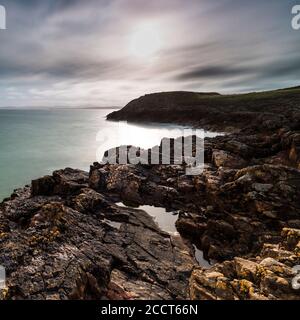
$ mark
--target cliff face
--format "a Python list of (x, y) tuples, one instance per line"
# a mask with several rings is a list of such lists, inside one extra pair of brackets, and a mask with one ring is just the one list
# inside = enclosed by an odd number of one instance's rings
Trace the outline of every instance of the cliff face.
[[(59, 170), (48, 176), (33, 181), (31, 186), (17, 191), (0, 205), (0, 262), (7, 270), (7, 289), (2, 291), (2, 298), (13, 299), (179, 299), (300, 299), (300, 291), (292, 287), (294, 276), (293, 267), (300, 264), (300, 133), (294, 122), (293, 129), (287, 127), (262, 133), (233, 134), (205, 140), (205, 171), (197, 176), (186, 176), (184, 165), (125, 165), (93, 164), (89, 173), (71, 169)], [(179, 212), (176, 226), (181, 236), (174, 236), (162, 231), (148, 214), (142, 210), (116, 205), (121, 201), (132, 206), (153, 205)], [(196, 245), (213, 265), (210, 269), (205, 269), (197, 264), (191, 243)]]
[(132, 101), (121, 110), (113, 112), (107, 116), (107, 120), (122, 120), (142, 122), (161, 122), (194, 125), (196, 127), (228, 131), (256, 126), (256, 130), (264, 129), (263, 124), (267, 125), (271, 128), (277, 129), (300, 118), (300, 87), (288, 89), (257, 93), (234, 95), (222, 95), (215, 93), (170, 92), (164, 93), (149, 94)]

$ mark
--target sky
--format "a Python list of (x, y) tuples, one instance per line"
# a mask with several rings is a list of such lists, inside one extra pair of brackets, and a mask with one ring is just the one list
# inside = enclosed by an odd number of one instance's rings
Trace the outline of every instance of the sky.
[(6, 8), (7, 30), (0, 30), (0, 107), (102, 107), (123, 106), (131, 100), (147, 93), (180, 90), (203, 92), (208, 91), (216, 91), (222, 93), (234, 93), (272, 89), (300, 85), (300, 32), (291, 28), (292, 7), (300, 1), (276, 0), (112, 0), (0, 0), (0, 4)]

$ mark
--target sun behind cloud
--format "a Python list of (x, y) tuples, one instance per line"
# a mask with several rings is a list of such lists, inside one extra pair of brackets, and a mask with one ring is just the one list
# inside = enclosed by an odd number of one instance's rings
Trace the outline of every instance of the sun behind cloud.
[(133, 58), (142, 59), (140, 60), (154, 58), (158, 52), (162, 49), (164, 43), (163, 38), (163, 33), (159, 25), (152, 23), (144, 23), (136, 26), (136, 27), (129, 36), (128, 47), (129, 53)]

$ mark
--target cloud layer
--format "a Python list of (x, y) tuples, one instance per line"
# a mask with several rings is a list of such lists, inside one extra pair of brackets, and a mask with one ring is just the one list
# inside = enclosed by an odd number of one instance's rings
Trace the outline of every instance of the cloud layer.
[[(138, 0), (39, 0), (0, 0), (7, 10), (7, 30), (0, 32), (0, 107), (17, 106), (104, 106), (122, 105), (137, 96), (154, 91), (177, 90), (240, 92), (298, 85), (300, 78), (300, 31), (294, 31), (291, 27), (291, 8), (298, 1), (280, 0), (265, 1), (227, 0), (191, 0), (187, 1), (179, 0), (150, 1)], [(133, 55), (130, 46), (133, 36), (146, 25), (157, 35), (161, 44), (151, 56), (139, 57)], [(150, 38), (141, 42), (141, 46), (149, 45)]]

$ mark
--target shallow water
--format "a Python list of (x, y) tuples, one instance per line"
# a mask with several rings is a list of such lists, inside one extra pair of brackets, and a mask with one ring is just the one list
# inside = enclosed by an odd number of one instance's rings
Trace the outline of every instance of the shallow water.
[(153, 217), (155, 221), (158, 225), (160, 229), (171, 234), (178, 234), (175, 224), (178, 218), (178, 213), (176, 212), (167, 212), (165, 208), (156, 207), (147, 205), (143, 205), (145, 206), (141, 206), (138, 208), (146, 212)]
[[(171, 234), (179, 235), (179, 234), (176, 228), (175, 224), (178, 218), (178, 213), (176, 212), (167, 212), (165, 208), (164, 208), (145, 205), (144, 206), (140, 206), (139, 209), (143, 210), (153, 217), (155, 221), (162, 230)], [(207, 260), (206, 261), (203, 255), (203, 252), (200, 250), (194, 245), (195, 255), (195, 257), (199, 265), (205, 268), (209, 268), (211, 266)]]
[(209, 263), (204, 257), (203, 251), (202, 251), (199, 249), (194, 245), (193, 248), (194, 246), (195, 253), (195, 257), (199, 265), (204, 268), (209, 268), (213, 265)]
[[(171, 234), (175, 235), (179, 235), (179, 234), (176, 228), (175, 224), (178, 218), (178, 213), (176, 212), (167, 212), (165, 208), (160, 207), (156, 207), (147, 205), (143, 205), (138, 207), (139, 210), (142, 210), (148, 213), (148, 214), (154, 218), (154, 220), (160, 228), (162, 230)], [(193, 247), (195, 251), (195, 256), (196, 260), (200, 266), (204, 268), (208, 268), (212, 265), (204, 258), (203, 251), (199, 250), (194, 244)], [(121, 203), (117, 203), (118, 206), (127, 207), (123, 203), (119, 202)]]
[[(14, 189), (29, 184), (32, 179), (51, 173), (55, 170), (67, 167), (89, 170), (89, 166), (95, 161), (100, 160), (106, 150), (123, 144), (132, 145), (148, 148), (159, 144), (163, 137), (175, 138), (184, 134), (183, 127), (171, 125), (148, 125), (144, 126), (106, 121), (105, 116), (113, 110), (104, 109), (100, 110), (76, 109), (68, 110), (64, 109), (40, 110), (2, 110), (0, 112), (0, 200), (11, 194)], [(217, 133), (206, 132), (205, 136), (215, 136)]]

